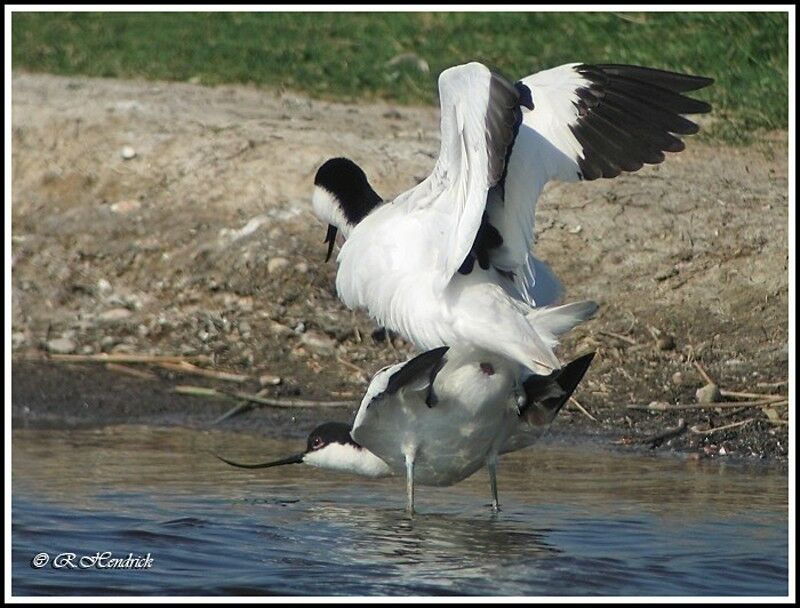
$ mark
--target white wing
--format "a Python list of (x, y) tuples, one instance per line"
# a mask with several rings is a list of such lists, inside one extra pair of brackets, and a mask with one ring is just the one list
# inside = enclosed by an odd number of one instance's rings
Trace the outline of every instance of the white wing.
[(426, 214), (426, 223), (437, 225), (439, 238), (432, 245), (432, 262), (441, 272), (442, 284), (446, 283), (459, 268), (472, 247), (486, 207), (487, 193), (502, 178), (508, 148), (513, 140), (515, 127), (520, 115), (518, 90), (507, 81), (481, 64), (473, 62), (446, 70), (438, 77), (441, 109), (441, 144), (439, 157), (430, 176), (416, 187), (396, 198), (393, 204), (405, 206), (408, 213), (419, 211)]
[(534, 108), (522, 110), (522, 122), (510, 153), (505, 179), (490, 193), (487, 205), (489, 221), (502, 236), (502, 245), (490, 252), (491, 265), (513, 275), (517, 287), (529, 303), (546, 304), (549, 294), (535, 294), (535, 266), (541, 263), (530, 254), (533, 237), (535, 204), (545, 184), (551, 180), (576, 181), (618, 176), (622, 171), (636, 171), (646, 163), (655, 164), (664, 161), (664, 152), (679, 152), (685, 147), (677, 136), (697, 133), (698, 126), (681, 115), (710, 111), (710, 105), (680, 94), (710, 85), (711, 79), (628, 65), (588, 65), (574, 63), (539, 72), (523, 79), (516, 85), (521, 93), (521, 102)]

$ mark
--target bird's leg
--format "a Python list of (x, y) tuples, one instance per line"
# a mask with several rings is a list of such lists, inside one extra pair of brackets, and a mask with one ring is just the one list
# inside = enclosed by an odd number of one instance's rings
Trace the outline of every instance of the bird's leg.
[(492, 509), (495, 513), (500, 511), (497, 488), (497, 459), (495, 455), (487, 460), (487, 466), (489, 474), (492, 497)]
[(413, 518), (414, 512), (414, 482), (413, 477), (414, 459), (413, 455), (406, 454), (407, 485), (407, 507), (406, 509), (409, 516)]

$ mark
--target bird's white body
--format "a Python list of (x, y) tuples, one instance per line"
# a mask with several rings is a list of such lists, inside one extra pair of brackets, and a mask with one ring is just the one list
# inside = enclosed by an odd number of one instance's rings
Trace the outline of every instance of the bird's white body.
[(428, 385), (424, 379), (403, 388), (393, 395), (376, 398), (386, 387), (386, 381), (403, 363), (388, 368), (375, 377), (363, 399), (350, 432), (355, 441), (381, 459), (396, 473), (406, 473), (408, 460), (413, 461), (414, 482), (421, 485), (448, 486), (464, 480), (498, 456), (513, 435), (516, 450), (534, 443), (544, 429), (519, 416), (521, 388), (518, 384), (519, 366), (492, 353), (454, 347), (449, 350), (445, 364), (436, 375), (432, 387), (437, 400), (431, 407), (424, 401)]
[[(531, 254), (536, 203), (546, 183), (553, 180), (576, 181), (610, 177), (664, 160), (664, 151), (679, 152), (684, 144), (671, 133), (690, 134), (698, 128), (681, 114), (708, 111), (711, 106), (679, 94), (709, 85), (708, 79), (635, 66), (567, 64), (528, 76), (512, 85), (477, 62), (446, 69), (439, 77), (441, 112), (441, 148), (430, 176), (413, 188), (365, 213), (363, 202), (351, 222), (343, 211), (354, 206), (359, 188), (344, 188), (332, 171), (315, 181), (314, 209), (319, 218), (340, 229), (347, 238), (338, 256), (337, 291), (347, 307), (366, 309), (381, 324), (403, 335), (422, 350), (448, 345), (462, 345), (495, 353), (541, 375), (560, 367), (553, 350), (557, 336), (531, 314), (531, 307), (555, 304), (562, 289), (552, 273)], [(574, 324), (585, 319), (573, 317)]]

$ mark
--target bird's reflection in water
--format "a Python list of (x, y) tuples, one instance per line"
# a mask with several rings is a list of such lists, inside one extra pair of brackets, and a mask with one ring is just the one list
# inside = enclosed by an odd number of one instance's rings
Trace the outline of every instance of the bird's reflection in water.
[(538, 560), (557, 556), (562, 551), (547, 541), (548, 529), (538, 529), (529, 522), (515, 521), (502, 512), (498, 515), (487, 512), (482, 514), (434, 513), (428, 512), (411, 519), (400, 508), (374, 508), (356, 507), (337, 504), (316, 504), (309, 507), (307, 515), (315, 521), (326, 526), (335, 526), (342, 541), (338, 548), (342, 559), (353, 564), (391, 564), (395, 577), (421, 579), (440, 584), (446, 580), (454, 584), (461, 580), (486, 576), (494, 564), (498, 567), (525, 562), (529, 569)]

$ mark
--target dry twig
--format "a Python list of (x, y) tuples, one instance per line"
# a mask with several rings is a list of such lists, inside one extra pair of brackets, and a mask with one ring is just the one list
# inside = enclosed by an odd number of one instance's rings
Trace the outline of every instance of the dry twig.
[(581, 412), (586, 416), (592, 420), (592, 421), (597, 422), (597, 419), (588, 412), (574, 397), (570, 396), (569, 401)]
[(713, 384), (718, 386), (718, 383), (712, 379), (699, 361), (695, 360), (694, 359), (693, 364), (698, 371), (705, 380), (707, 384)]
[(240, 383), (246, 382), (249, 378), (248, 376), (222, 371), (202, 368), (185, 361), (175, 363), (171, 362), (160, 362), (159, 365), (163, 368), (174, 371), (201, 376), (209, 378)]
[(154, 380), (159, 377), (151, 372), (146, 371), (115, 363), (106, 363), (105, 368), (111, 371), (114, 371), (143, 379)]
[(701, 435), (706, 435), (711, 434), (718, 431), (731, 429), (738, 427), (743, 426), (755, 420), (755, 418), (748, 418), (748, 419), (738, 422), (722, 426), (704, 430), (698, 428), (696, 424), (690, 428), (690, 432)]

